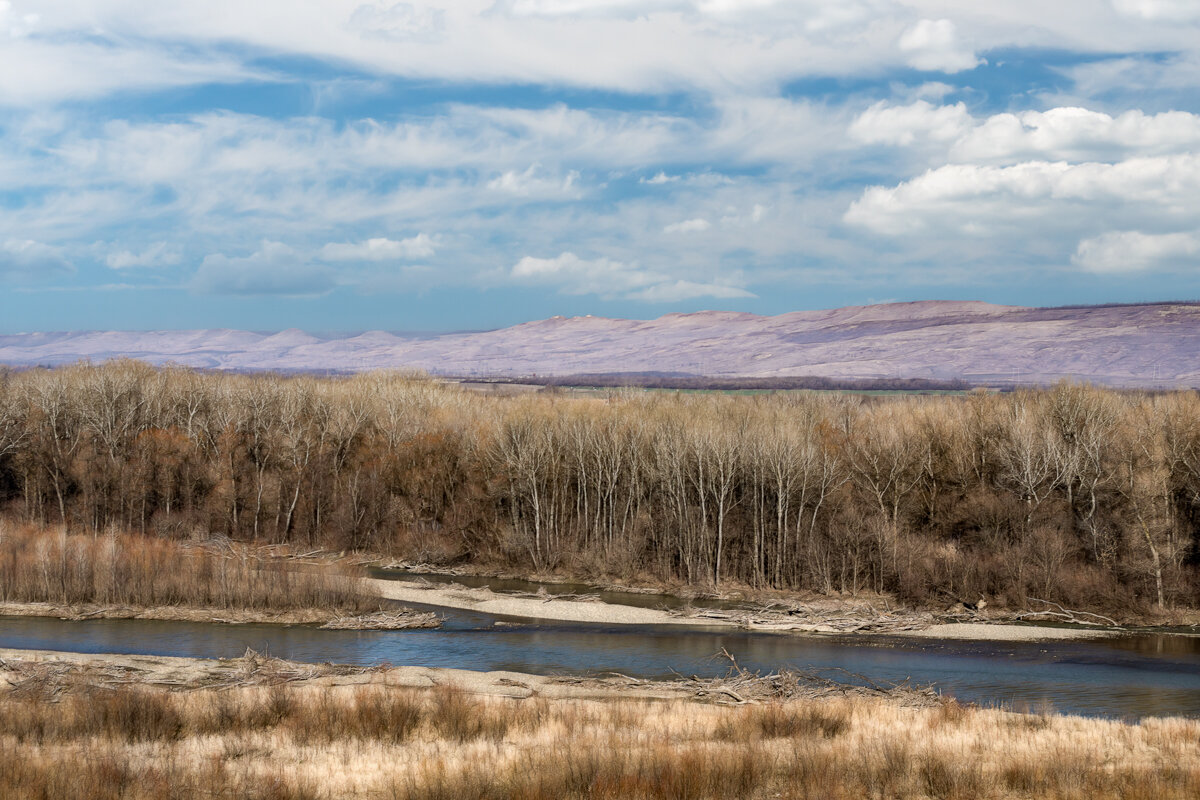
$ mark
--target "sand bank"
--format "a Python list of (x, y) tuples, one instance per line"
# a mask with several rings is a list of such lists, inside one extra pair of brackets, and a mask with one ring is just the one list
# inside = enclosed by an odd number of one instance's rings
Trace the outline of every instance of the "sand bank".
[[(847, 634), (855, 631), (835, 628), (824, 624), (789, 620), (786, 615), (775, 612), (747, 613), (736, 619), (714, 619), (710, 617), (686, 617), (666, 610), (641, 608), (590, 600), (585, 601), (508, 595), (481, 588), (374, 579), (366, 579), (372, 591), (394, 600), (531, 620), (595, 623), (614, 625), (658, 625), (724, 627), (765, 632), (822, 635)], [(1040, 641), (1100, 638), (1119, 634), (1105, 629), (1049, 627), (992, 623), (955, 623), (937, 624), (930, 616), (928, 626), (920, 629), (872, 629), (861, 632), (933, 639), (967, 639), (1001, 641)]]
[(603, 602), (515, 596), (499, 593), (483, 588), (469, 588), (460, 586), (423, 584), (417, 582), (365, 579), (373, 593), (395, 600), (525, 619), (622, 625), (660, 625), (737, 627), (735, 622), (681, 617), (665, 610), (641, 608)]
[(640, 681), (618, 676), (581, 678), (545, 676), (505, 671), (484, 672), (459, 669), (409, 666), (391, 667), (358, 667), (324, 664), (308, 664), (272, 659), (250, 652), (238, 659), (212, 659), (120, 654), (97, 654), (0, 648), (0, 691), (17, 686), (32, 675), (53, 680), (112, 686), (127, 683), (179, 690), (287, 682), (329, 686), (378, 685), (418, 688), (450, 686), (481, 695), (521, 698), (536, 695), (549, 698), (606, 699), (619, 697), (629, 699), (689, 699), (695, 697), (695, 688), (650, 681)]
[(895, 635), (919, 638), (965, 640), (1010, 641), (1044, 641), (1106, 638), (1121, 635), (1121, 632), (1100, 628), (1092, 628), (1084, 627), (1072, 628), (986, 623), (946, 623), (932, 626), (926, 629), (902, 632)]

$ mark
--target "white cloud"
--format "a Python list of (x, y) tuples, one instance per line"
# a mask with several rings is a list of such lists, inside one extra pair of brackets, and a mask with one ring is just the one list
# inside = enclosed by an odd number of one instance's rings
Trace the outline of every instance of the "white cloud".
[(1115, 94), (1123, 96), (1132, 106), (1162, 96), (1180, 95), (1187, 96), (1200, 82), (1200, 49), (1184, 50), (1180, 52), (1157, 53), (1149, 56), (1140, 54), (1126, 57), (1091, 61), (1063, 68), (1061, 72), (1070, 82), (1074, 94), (1080, 97), (1111, 97)]
[(191, 85), (251, 81), (268, 78), (260, 71), (244, 66), (229, 55), (180, 53), (171, 48), (156, 44), (106, 43), (85, 38), (69, 42), (22, 35), (9, 38), (0, 49), (0, 105), (19, 106), (43, 106), (65, 101), (102, 96), (115, 92), (171, 88)]
[(1186, 21), (1200, 18), (1200, 4), (1194, 0), (1113, 0), (1113, 6), (1119, 13), (1149, 20)]
[(663, 229), (663, 232), (668, 234), (681, 233), (685, 234), (690, 233), (697, 233), (707, 231), (711, 226), (708, 220), (701, 218), (693, 218), (687, 220), (666, 225)]
[(973, 120), (964, 103), (936, 106), (923, 99), (906, 106), (893, 106), (884, 101), (878, 102), (857, 117), (849, 128), (850, 135), (859, 141), (869, 144), (883, 144), (907, 146), (917, 143), (945, 143), (959, 138), (971, 127)]
[(369, 37), (377, 37), (393, 41), (407, 41), (435, 36), (443, 31), (445, 24), (445, 12), (441, 9), (414, 6), (408, 2), (393, 3), (374, 3), (361, 5), (352, 12), (349, 21), (350, 28)]
[(582, 259), (571, 252), (564, 252), (555, 258), (522, 257), (510, 272), (509, 277), (517, 282), (534, 285), (556, 286), (561, 293), (577, 295), (593, 294), (608, 298), (619, 298), (649, 302), (666, 302), (703, 297), (736, 298), (754, 297), (751, 293), (739, 287), (716, 282), (704, 283), (675, 278), (658, 271), (644, 269), (634, 263), (626, 263), (605, 258)]
[(61, 248), (33, 240), (11, 238), (0, 243), (0, 275), (28, 277), (36, 278), (71, 271), (71, 264), (66, 258)]
[(806, 27), (817, 30), (835, 27), (840, 23), (862, 21), (864, 4), (848, 1), (837, 4), (836, 8), (821, 8), (821, 3), (803, 3), (796, 0), (499, 0), (495, 6), (516, 17), (567, 18), (571, 17), (637, 20), (665, 14), (687, 17), (695, 15), (726, 18), (752, 15), (756, 12), (790, 11), (806, 18)]
[(982, 62), (971, 49), (964, 47), (959, 39), (956, 25), (951, 19), (921, 19), (902, 34), (898, 41), (899, 48), (906, 56), (908, 65), (918, 70), (954, 73), (974, 68)]
[(853, 139), (866, 143), (909, 147), (940, 148), (941, 158), (958, 163), (1013, 163), (1032, 160), (1114, 160), (1129, 155), (1150, 155), (1191, 152), (1200, 149), (1200, 115), (1176, 110), (1151, 115), (1135, 109), (1116, 115), (1077, 107), (1059, 107), (1041, 111), (1007, 112), (981, 118), (972, 117), (963, 103), (937, 105), (921, 100), (904, 106), (878, 102), (856, 117), (847, 130)]
[(915, 88), (912, 92), (912, 96), (917, 99), (931, 98), (940, 100), (949, 94), (954, 93), (957, 88), (943, 82), (931, 81), (926, 82)]
[(534, 164), (521, 172), (509, 170), (487, 182), (487, 188), (496, 192), (523, 197), (538, 197), (559, 196), (572, 193), (580, 174), (577, 170), (569, 170), (565, 176), (544, 175), (540, 164)]
[(1017, 220), (1041, 220), (1050, 212), (1064, 221), (1095, 217), (1107, 210), (1119, 209), (1122, 214), (1155, 216), (1164, 219), (1193, 219), (1200, 204), (1200, 155), (1184, 154), (1180, 155), (1126, 160), (1115, 164), (1094, 163), (1030, 162), (1010, 166), (946, 165), (892, 187), (877, 186), (866, 189), (845, 213), (843, 221), (888, 235), (921, 234), (930, 230), (956, 229), (966, 233), (983, 235), (1005, 229), (1005, 224)]
[(190, 283), (191, 289), (200, 293), (224, 295), (268, 295), (299, 296), (324, 294), (334, 288), (334, 280), (327, 270), (310, 264), (292, 248), (279, 242), (263, 241), (257, 251), (245, 257), (232, 257), (221, 254), (210, 255), (205, 258)]
[(1200, 239), (1191, 233), (1147, 234), (1137, 231), (1107, 232), (1099, 236), (1080, 241), (1072, 260), (1073, 264), (1085, 270), (1100, 273), (1128, 273), (1149, 271), (1157, 267), (1170, 266), (1200, 253)]
[(657, 303), (668, 303), (707, 297), (722, 299), (753, 298), (755, 295), (739, 287), (711, 283), (705, 284), (684, 280), (676, 280), (656, 284), (630, 293), (628, 299)]
[(746, 227), (759, 224), (766, 218), (769, 209), (765, 206), (759, 203), (755, 203), (748, 214), (741, 214), (738, 209), (734, 208), (727, 209), (727, 213), (722, 216), (720, 220), (723, 225)]
[(166, 242), (157, 242), (138, 252), (127, 250), (121, 250), (110, 253), (104, 260), (108, 267), (119, 270), (131, 268), (150, 267), (160, 267), (178, 264), (182, 257), (178, 247)]
[(321, 249), (321, 257), (328, 261), (388, 261), (430, 257), (436, 253), (436, 240), (423, 232), (415, 236), (399, 240), (393, 240), (386, 238), (373, 238), (357, 243), (328, 243)]
[[(496, 264), (513, 265), (526, 253), (606, 254), (608, 283), (586, 291), (641, 297), (744, 291), (714, 278), (718, 265), (741, 265), (755, 286), (824, 268), (833, 281), (850, 281), (908, 258), (926, 257), (931, 269), (958, 260), (956, 237), (996, 237), (980, 250), (1025, 247), (1048, 263), (1063, 265), (1079, 242), (1114, 230), (1181, 231), (1197, 207), (1185, 163), (1144, 163), (1149, 182), (1124, 162), (1200, 152), (1196, 115), (1135, 110), (1173, 107), (1169, 99), (1052, 100), (988, 82), (986, 106), (1013, 113), (972, 116), (984, 95), (935, 72), (968, 69), (983, 55), (1035, 48), (1074, 54), (1097, 70), (1116, 53), (1135, 54), (1098, 91), (1154, 63), (1161, 85), (1189, 91), (1198, 83), (1200, 41), (1158, 4), (1123, 3), (1123, 10), (1089, 0), (956, 4), (919, 0), (746, 0), (621, 0), (305, 1), (303, 14), (286, 0), (213, 0), (204, 4), (19, 0), (0, 26), (6, 38), (37, 8), (37, 30), (0, 52), (0, 104), (29, 103), (37, 111), (7, 113), (0, 134), (0, 181), (18, 200), (0, 219), (0, 238), (76, 243), (67, 252), (139, 231), (130, 251), (88, 250), (117, 269), (155, 260), (139, 246), (176, 236), (211, 255), (194, 283), (214, 291), (280, 291), (286, 272), (255, 241), (287, 242), (298, 285), (321, 288), (394, 279), (408, 260), (430, 259), (429, 284), (463, 283)], [(199, 82), (288, 80), (319, 93), (340, 75), (380, 90), (373, 118), (347, 119), (367, 93), (328, 118), (302, 100), (289, 119), (216, 111), (157, 115), (158, 97), (141, 104), (137, 92)], [(932, 231), (879, 246), (838, 229), (845, 222), (880, 232)], [(413, 83), (447, 87), (445, 104), (436, 91), (398, 109), (387, 92)], [(370, 237), (436, 229), (446, 237), (435, 242)], [(568, 292), (589, 284), (565, 267), (551, 287)], [(46, 104), (130, 92), (116, 103)], [(318, 77), (288, 64), (325, 64)], [(628, 95), (573, 91), (577, 87), (635, 92)], [(905, 64), (936, 71), (914, 80)], [(1129, 199), (1113, 188), (1120, 179), (1134, 188)], [(795, 100), (791, 89), (825, 99)], [(819, 86), (863, 87), (848, 94)], [(189, 94), (189, 104), (219, 93)], [(518, 108), (496, 107), (517, 95)]]
[(954, 144), (950, 152), (952, 158), (961, 161), (999, 161), (1035, 157), (1077, 161), (1086, 159), (1118, 156), (1124, 153), (1144, 155), (1189, 151), (1200, 147), (1200, 115), (1175, 111), (1148, 115), (1139, 110), (1132, 110), (1116, 116), (1081, 108), (1066, 107), (1047, 110), (999, 114), (985, 120)]
[(169, 3), (140, 0), (100, 3), (83, 0), (41, 0), (18, 5), (38, 12), (37, 35), (20, 40), (40, 48), (36, 61), (15, 57), (3, 65), (13, 71), (7, 85), (14, 96), (21, 77), (36, 87), (20, 95), (25, 101), (45, 103), (81, 96), (99, 97), (115, 91), (229, 79), (230, 69), (248, 74), (264, 53), (351, 66), (374, 76), (467, 83), (573, 86), (636, 92), (691, 90), (721, 95), (770, 94), (795, 79), (814, 76), (876, 75), (906, 64), (920, 69), (958, 71), (978, 64), (977, 51), (1024, 48), (1103, 54), (1170, 53), (1196, 50), (1195, 29), (1179, 23), (1196, 16), (1191, 0), (1115, 0), (1115, 6), (1095, 0), (1008, 0), (1002, 3), (949, 3), (926, 0), (462, 0), (457, 2), (308, 0), (299, 14), (293, 0), (210, 0), (204, 3)]
[(20, 38), (33, 32), (40, 19), (40, 15), (36, 13), (30, 13), (18, 14), (13, 12), (11, 2), (7, 0), (0, 0), (0, 36), (6, 35), (11, 38)]

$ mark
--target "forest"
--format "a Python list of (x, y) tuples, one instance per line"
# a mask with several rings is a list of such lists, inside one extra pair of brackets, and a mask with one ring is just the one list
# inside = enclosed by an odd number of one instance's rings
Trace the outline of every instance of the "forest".
[(710, 590), (739, 587), (839, 594), (887, 593), (906, 603), (929, 606), (986, 599), (995, 607), (1022, 608), (1034, 601), (1148, 614), (1200, 607), (1200, 397), (1194, 392), (1120, 392), (1073, 384), (1000, 394), (871, 397), (796, 391), (746, 396), (621, 390), (586, 398), (547, 392), (500, 398), (412, 374), (379, 372), (340, 377), (223, 374), (120, 361), (0, 374), (0, 511), (12, 524), (62, 526), (73, 534), (133, 534), (193, 541), (217, 538), (366, 552), (414, 561), (598, 580), (616, 579)]

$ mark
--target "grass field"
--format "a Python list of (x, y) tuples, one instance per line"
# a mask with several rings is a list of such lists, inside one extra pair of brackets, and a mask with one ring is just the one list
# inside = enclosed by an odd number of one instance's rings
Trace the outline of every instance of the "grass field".
[(355, 676), (359, 684), (340, 685), (328, 675), (294, 683), (210, 688), (114, 686), (102, 680), (24, 682), (0, 696), (0, 797), (115, 800), (159, 798), (240, 797), (285, 800), (308, 798), (475, 798), (657, 800), (898, 798), (960, 800), (1024, 798), (1178, 800), (1200, 796), (1200, 722), (1155, 718), (1138, 724), (962, 707), (952, 702), (929, 708), (906, 708), (893, 700), (858, 697), (768, 702), (731, 707), (684, 700), (522, 698), (472, 694), (449, 684), (421, 690), (390, 685), (388, 670)]

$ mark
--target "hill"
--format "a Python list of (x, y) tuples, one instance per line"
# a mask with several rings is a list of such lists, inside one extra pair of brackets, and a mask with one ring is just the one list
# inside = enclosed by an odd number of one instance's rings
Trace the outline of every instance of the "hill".
[(765, 379), (812, 375), (839, 380), (882, 380), (965, 381), (975, 384), (1048, 383), (1064, 377), (1118, 387), (1200, 386), (1200, 305), (1177, 303), (1031, 308), (971, 302), (924, 301), (796, 312), (773, 316), (714, 311), (668, 315), (647, 321), (594, 317), (552, 318), (492, 331), (421, 336), (373, 331), (353, 336), (317, 337), (295, 330), (271, 334), (229, 330), (41, 333), (0, 336), (0, 362), (14, 366), (45, 365), (123, 357), (225, 370), (356, 371), (379, 368), (414, 368), (441, 375), (484, 378), (627, 374)]

